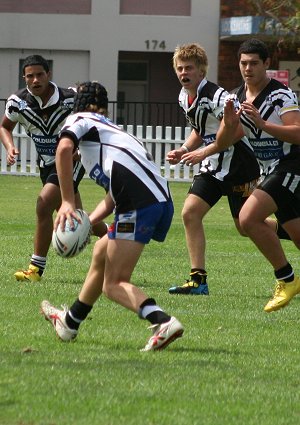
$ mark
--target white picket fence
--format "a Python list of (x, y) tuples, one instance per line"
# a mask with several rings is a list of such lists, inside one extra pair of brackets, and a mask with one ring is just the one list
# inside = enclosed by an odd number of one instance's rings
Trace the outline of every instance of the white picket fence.
[[(155, 162), (161, 171), (161, 174), (165, 176), (169, 181), (191, 181), (194, 175), (199, 169), (199, 165), (192, 167), (185, 166), (180, 164), (175, 165), (170, 165), (165, 159), (165, 154), (171, 150), (178, 148), (183, 144), (182, 131), (181, 127), (175, 128), (175, 134), (174, 138), (171, 137), (172, 133), (172, 127), (167, 127), (163, 128), (159, 126), (155, 127), (149, 126), (146, 129), (146, 137), (142, 139), (143, 131), (143, 126), (137, 126), (135, 132), (133, 132), (133, 126), (128, 126), (127, 131), (143, 141), (147, 149), (152, 155)], [(0, 174), (16, 175), (39, 176), (39, 171), (37, 165), (37, 156), (35, 147), (32, 141), (21, 127), (20, 131), (13, 131), (15, 145), (19, 150), (19, 154), (17, 162), (12, 166), (8, 166), (6, 160), (6, 150), (1, 143), (0, 158)], [(185, 139), (190, 133), (191, 129), (187, 126), (184, 132)], [(161, 137), (164, 132), (164, 138)], [(155, 138), (152, 137), (155, 133)]]

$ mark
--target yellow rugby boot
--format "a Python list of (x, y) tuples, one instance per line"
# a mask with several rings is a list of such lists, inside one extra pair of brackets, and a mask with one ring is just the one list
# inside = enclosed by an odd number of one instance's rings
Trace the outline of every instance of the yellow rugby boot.
[(28, 270), (22, 270), (18, 271), (13, 275), (15, 276), (17, 281), (24, 281), (37, 282), (41, 280), (41, 276), (39, 273), (39, 267), (30, 264)]
[(300, 293), (300, 278), (295, 276), (294, 281), (287, 283), (281, 280), (277, 280), (273, 297), (266, 305), (264, 308), (264, 311), (269, 312), (275, 311), (281, 308), (286, 306), (294, 296)]

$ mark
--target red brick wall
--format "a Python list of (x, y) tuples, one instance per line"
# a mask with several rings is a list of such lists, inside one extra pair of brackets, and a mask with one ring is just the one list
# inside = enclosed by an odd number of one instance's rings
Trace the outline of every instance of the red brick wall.
[(251, 16), (255, 15), (255, 12), (253, 6), (246, 0), (221, 0), (221, 16), (222, 18), (226, 18), (236, 16), (236, 17), (241, 16)]
[(235, 42), (220, 42), (219, 51), (218, 77), (218, 84), (229, 91), (240, 85), (242, 81), (238, 65), (237, 55), (237, 51), (239, 47), (239, 43)]

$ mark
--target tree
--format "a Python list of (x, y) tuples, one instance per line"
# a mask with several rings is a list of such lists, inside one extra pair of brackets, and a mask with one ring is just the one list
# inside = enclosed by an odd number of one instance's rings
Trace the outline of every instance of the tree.
[(257, 15), (267, 18), (262, 23), (261, 31), (262, 33), (267, 31), (272, 33), (276, 37), (281, 37), (280, 41), (289, 44), (294, 44), (300, 41), (300, 0), (248, 0), (248, 2), (256, 11)]

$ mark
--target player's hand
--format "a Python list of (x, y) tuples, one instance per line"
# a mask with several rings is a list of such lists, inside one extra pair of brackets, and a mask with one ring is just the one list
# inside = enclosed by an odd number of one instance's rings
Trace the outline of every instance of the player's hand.
[(16, 156), (20, 155), (19, 154), (19, 150), (14, 146), (13, 146), (9, 148), (7, 152), (7, 164), (10, 165), (14, 165), (16, 161)]
[(242, 103), (242, 111), (251, 118), (255, 125), (258, 129), (262, 129), (264, 126), (265, 122), (261, 117), (260, 113), (255, 106), (251, 103), (245, 101), (245, 102)]
[(205, 153), (205, 148), (197, 150), (188, 153), (184, 153), (182, 156), (180, 163), (190, 166), (195, 165), (203, 161), (207, 156)]
[(75, 228), (74, 227), (74, 224), (73, 219), (81, 223), (81, 218), (77, 215), (76, 211), (75, 206), (71, 204), (68, 202), (62, 202), (60, 209), (58, 210), (56, 218), (54, 222), (54, 230), (56, 231), (59, 226), (60, 226), (62, 231), (66, 230), (65, 229), (66, 222), (67, 220), (71, 229)]
[(179, 163), (182, 157), (184, 152), (180, 149), (176, 149), (178, 150), (173, 150), (167, 153), (166, 158), (166, 159), (171, 165), (175, 165)]
[(224, 107), (224, 115), (223, 117), (225, 126), (229, 128), (236, 128), (238, 125), (240, 120), (240, 116), (242, 112), (241, 108), (237, 110), (236, 111), (235, 103), (233, 99), (228, 99)]

